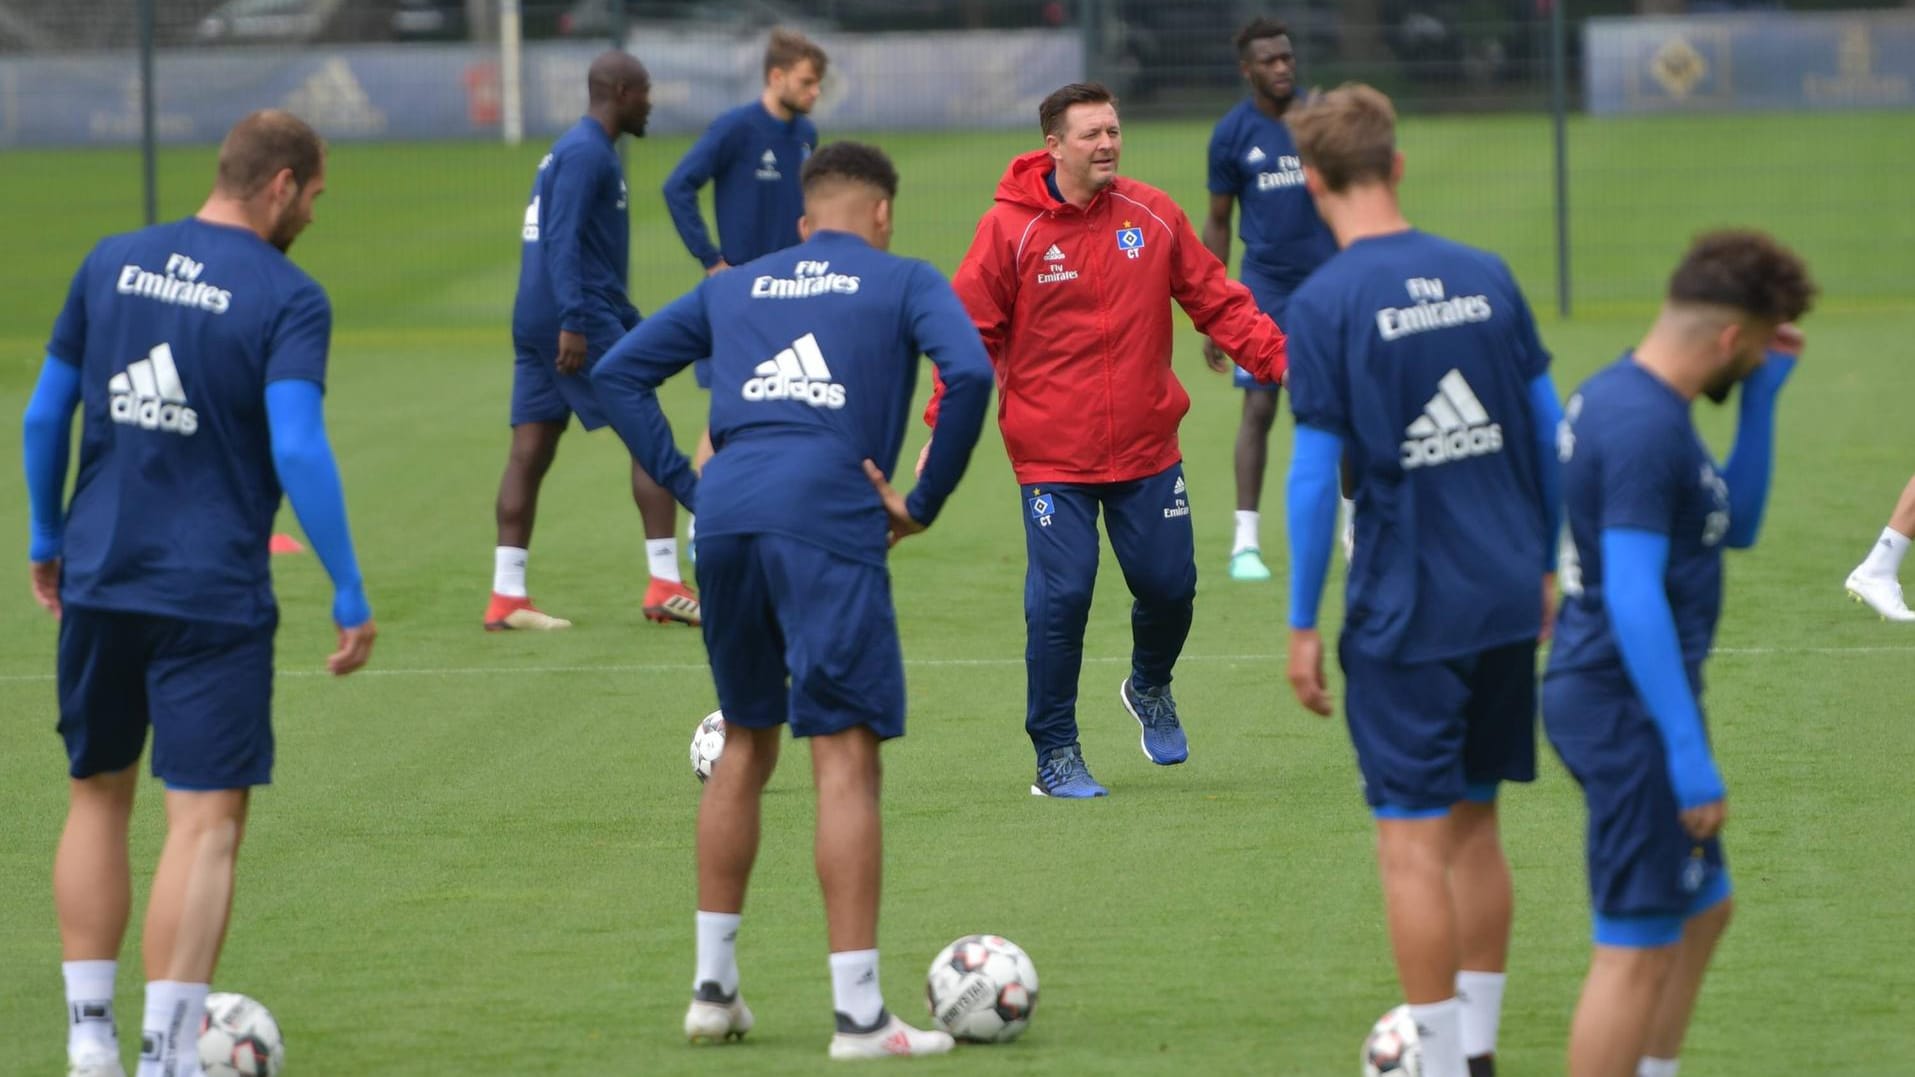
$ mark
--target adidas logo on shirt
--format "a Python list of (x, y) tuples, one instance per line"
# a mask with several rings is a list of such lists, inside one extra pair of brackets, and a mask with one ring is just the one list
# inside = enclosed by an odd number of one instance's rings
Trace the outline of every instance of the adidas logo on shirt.
[(1246, 163), (1253, 165), (1263, 162), (1267, 156), (1261, 148), (1253, 146), (1245, 157)]
[(755, 173), (756, 177), (762, 180), (777, 180), (782, 178), (778, 166), (777, 156), (773, 150), (767, 148), (761, 157), (759, 166)]
[(1053, 243), (1043, 256), (1043, 260), (1050, 262), (1064, 261), (1067, 256), (1057, 245)]
[(813, 333), (807, 333), (771, 359), (760, 363), (754, 371), (756, 376), (746, 381), (742, 388), (743, 399), (754, 402), (788, 400), (836, 410), (845, 407), (847, 389), (834, 381)]
[(114, 422), (188, 436), (197, 432), (197, 413), (189, 407), (170, 346), (163, 342), (153, 347), (146, 357), (132, 362), (126, 369), (109, 380), (110, 416)]
[(1186, 483), (1183, 477), (1179, 476), (1175, 481), (1172, 491), (1173, 495), (1182, 495), (1186, 493)]
[(1424, 407), (1424, 413), (1406, 427), (1406, 438), (1401, 447), (1401, 466), (1406, 470), (1439, 465), (1468, 458), (1500, 452), (1503, 446), (1500, 424), (1494, 423), (1460, 371), (1452, 368), (1439, 382), (1439, 390)]

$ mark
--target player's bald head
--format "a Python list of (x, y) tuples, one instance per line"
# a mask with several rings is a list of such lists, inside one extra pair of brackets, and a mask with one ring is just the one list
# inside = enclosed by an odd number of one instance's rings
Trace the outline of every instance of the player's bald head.
[(588, 93), (590, 102), (596, 104), (615, 100), (623, 89), (649, 87), (650, 79), (646, 68), (635, 56), (622, 50), (615, 49), (603, 52), (593, 60), (588, 70)]
[(217, 168), (216, 190), (225, 196), (243, 200), (253, 197), (281, 172), (291, 170), (295, 190), (302, 189), (323, 171), (325, 148), (323, 140), (307, 123), (288, 111), (264, 108), (246, 115), (231, 128), (220, 146)]

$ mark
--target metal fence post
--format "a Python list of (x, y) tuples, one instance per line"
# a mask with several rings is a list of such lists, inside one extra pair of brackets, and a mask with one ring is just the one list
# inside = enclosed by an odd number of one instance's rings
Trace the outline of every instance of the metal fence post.
[(1556, 252), (1558, 315), (1566, 320), (1571, 314), (1571, 296), (1566, 129), (1566, 57), (1565, 0), (1550, 0), (1550, 45), (1551, 89), (1554, 153)]

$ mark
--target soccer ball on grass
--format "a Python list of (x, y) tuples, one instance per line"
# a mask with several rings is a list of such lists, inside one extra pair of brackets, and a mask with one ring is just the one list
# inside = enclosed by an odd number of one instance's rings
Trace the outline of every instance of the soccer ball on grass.
[(1027, 1027), (1038, 998), (1038, 978), (1033, 962), (1019, 946), (997, 935), (968, 935), (954, 941), (936, 956), (928, 972), (927, 997), (935, 1024), (958, 1039), (978, 1043), (1003, 1043), (1017, 1038)]
[(285, 1046), (276, 1020), (264, 1006), (247, 996), (231, 993), (212, 993), (206, 998), (206, 1011), (198, 1042), (198, 1051), (204, 1077), (277, 1077), (284, 1069)]
[(690, 760), (694, 774), (701, 783), (708, 780), (725, 747), (726, 727), (722, 712), (714, 711), (701, 720), (694, 732), (690, 745)]
[(1420, 1042), (1415, 1022), (1411, 1016), (1407, 1005), (1398, 1005), (1378, 1019), (1364, 1042), (1362, 1054), (1363, 1074), (1367, 1077), (1422, 1077)]

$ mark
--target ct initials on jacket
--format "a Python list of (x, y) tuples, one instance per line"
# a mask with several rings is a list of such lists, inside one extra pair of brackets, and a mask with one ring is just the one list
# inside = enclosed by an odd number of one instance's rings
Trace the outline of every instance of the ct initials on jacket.
[[(1169, 303), (1175, 299), (1197, 327), (1258, 378), (1276, 382), (1286, 369), (1284, 334), (1200, 241), (1182, 210), (1164, 191), (1119, 176), (1082, 210), (1052, 196), (1047, 178), (1055, 166), (1047, 150), (1036, 150), (1013, 158), (952, 282), (992, 357), (1000, 391), (999, 424), (1018, 483), (1118, 483), (1157, 474), (1179, 461), (1178, 427), (1190, 400), (1171, 368), (1173, 323)], [(936, 383), (924, 420), (935, 427), (942, 386)]]

